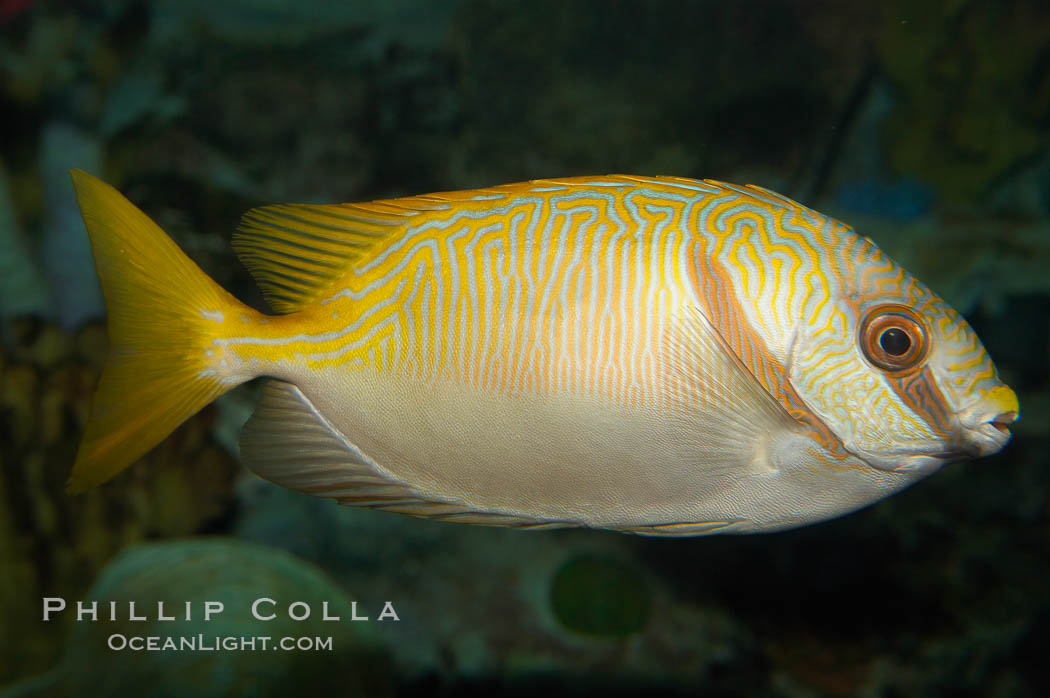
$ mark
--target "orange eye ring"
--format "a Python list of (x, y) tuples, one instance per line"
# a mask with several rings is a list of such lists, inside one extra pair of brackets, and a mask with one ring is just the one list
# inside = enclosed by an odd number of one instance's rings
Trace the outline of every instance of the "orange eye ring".
[(860, 330), (860, 345), (867, 360), (880, 369), (891, 372), (898, 372), (913, 368), (918, 365), (926, 358), (929, 347), (928, 333), (925, 326), (916, 314), (907, 307), (899, 305), (883, 305), (869, 311), (862, 322)]

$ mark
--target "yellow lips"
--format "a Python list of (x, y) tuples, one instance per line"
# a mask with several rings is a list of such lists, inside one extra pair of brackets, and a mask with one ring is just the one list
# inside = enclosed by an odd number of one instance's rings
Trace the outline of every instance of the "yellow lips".
[(1004, 432), (1007, 426), (1019, 417), (1019, 403), (1015, 392), (1006, 385), (1000, 385), (983, 393), (982, 398), (998, 416), (991, 423)]

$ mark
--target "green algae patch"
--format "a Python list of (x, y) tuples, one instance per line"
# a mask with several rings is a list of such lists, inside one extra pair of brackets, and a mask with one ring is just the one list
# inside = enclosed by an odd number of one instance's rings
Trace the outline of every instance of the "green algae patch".
[(651, 606), (647, 585), (640, 573), (614, 559), (588, 555), (574, 558), (563, 564), (554, 577), (550, 596), (552, 609), (559, 622), (568, 629), (582, 634), (611, 637), (625, 636), (642, 630), (650, 616)]

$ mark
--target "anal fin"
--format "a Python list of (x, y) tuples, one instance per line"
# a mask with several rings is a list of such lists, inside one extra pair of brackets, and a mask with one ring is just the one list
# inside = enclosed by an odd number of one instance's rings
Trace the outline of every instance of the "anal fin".
[(455, 522), (525, 528), (552, 528), (578, 525), (572, 522), (551, 521), (504, 513), (478, 510), (464, 503), (428, 497), (409, 484), (398, 480), (352, 443), (325, 419), (306, 396), (293, 384), (271, 378), (266, 384), (259, 404), (243, 431), (240, 442), (241, 457), (246, 466), (261, 477), (282, 486), (314, 495), (333, 498), (343, 504), (367, 507), (409, 515)]
[(731, 521), (716, 521), (688, 522), (648, 525), (621, 528), (615, 529), (623, 532), (652, 537), (684, 537), (710, 535), (720, 533), (731, 532), (734, 526), (742, 522), (742, 520), (733, 520)]

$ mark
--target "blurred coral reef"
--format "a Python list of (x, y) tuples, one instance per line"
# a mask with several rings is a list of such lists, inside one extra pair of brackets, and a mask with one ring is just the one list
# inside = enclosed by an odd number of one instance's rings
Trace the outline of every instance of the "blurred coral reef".
[(45, 321), (23, 317), (5, 325), (7, 345), (0, 354), (0, 534), (0, 565), (5, 572), (0, 583), (0, 655), (0, 672), (10, 675), (48, 668), (58, 649), (56, 638), (62, 630), (40, 625), (40, 597), (81, 598), (105, 563), (124, 546), (151, 538), (167, 538), (187, 535), (214, 527), (229, 514), (237, 463), (209, 434), (217, 409), (208, 407), (110, 486), (73, 498), (63, 490), (107, 346), (104, 327), (92, 323), (71, 334)]
[[(76, 622), (60, 661), (51, 673), (13, 686), (11, 695), (52, 697), (89, 695), (101, 698), (121, 698), (128, 695), (169, 695), (223, 698), (232, 695), (271, 696), (336, 694), (379, 696), (391, 695), (392, 686), (383, 655), (368, 629), (324, 619), (353, 617), (352, 601), (318, 569), (287, 553), (217, 537), (131, 546), (113, 560), (84, 597), (97, 605), (97, 619)], [(261, 623), (273, 643), (284, 637), (331, 637), (331, 652), (205, 651), (147, 655), (142, 661), (127, 662), (111, 647), (136, 636), (164, 636), (172, 619), (179, 621), (181, 633), (213, 648), (224, 638), (257, 637)], [(291, 611), (274, 603), (264, 603), (257, 614), (270, 620), (259, 622), (250, 610), (254, 599), (295, 598), (307, 606)], [(52, 619), (76, 614), (71, 606), (51, 613)], [(107, 618), (111, 602), (116, 604), (115, 621)], [(130, 619), (132, 602), (137, 620)], [(114, 633), (123, 639), (110, 641)]]
[[(334, 694), (453, 695), (462, 692), (761, 696), (1048, 695), (1044, 664), (1050, 616), (1050, 281), (1050, 9), (1038, 0), (645, 3), (611, 0), (534, 3), (501, 0), (316, 2), (305, 0), (106, 0), (99, 2), (0, 2), (0, 603), (0, 684), (16, 695), (65, 691), (92, 696), (90, 674), (69, 679), (74, 664), (115, 675), (109, 695), (121, 694), (120, 675), (158, 682), (158, 694), (198, 694), (194, 672), (271, 673), (278, 687), (307, 686), (302, 673), (344, 670), (361, 679), (327, 687)], [(63, 492), (106, 348), (102, 301), (66, 171), (87, 168), (130, 196), (224, 287), (261, 309), (262, 298), (230, 250), (229, 239), (242, 211), (264, 203), (354, 201), (563, 175), (621, 172), (706, 177), (761, 184), (851, 223), (968, 316), (1022, 403), (1011, 446), (994, 458), (951, 467), (909, 492), (839, 521), (778, 535), (661, 541), (588, 531), (532, 533), (444, 524), (349, 509), (271, 486), (244, 471), (235, 458), (236, 433), (252, 405), (251, 385), (199, 413), (127, 473), (82, 496)], [(40, 620), (41, 597), (210, 594), (191, 559), (213, 565), (216, 584), (237, 579), (238, 565), (260, 572), (248, 595), (300, 581), (318, 597), (396, 602), (401, 621), (349, 628), (351, 655), (318, 657), (316, 667), (223, 653), (206, 669), (187, 669), (183, 655), (149, 665), (142, 655), (100, 655), (103, 628)], [(146, 589), (138, 572), (151, 566), (172, 572)], [(251, 686), (216, 683), (239, 695), (265, 695)]]

